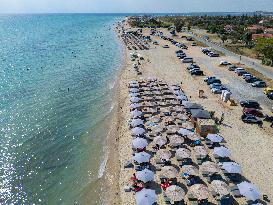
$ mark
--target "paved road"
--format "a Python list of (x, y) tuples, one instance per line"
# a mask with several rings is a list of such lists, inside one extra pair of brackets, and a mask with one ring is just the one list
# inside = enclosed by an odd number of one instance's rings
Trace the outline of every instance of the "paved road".
[(261, 73), (269, 78), (273, 79), (273, 68), (270, 70), (261, 65), (256, 59), (252, 59), (244, 56), (241, 57), (241, 61), (239, 55), (232, 52), (224, 48), (206, 40), (190, 32), (185, 32), (190, 35), (199, 41), (214, 49), (219, 51), (230, 57), (231, 57), (237, 61), (242, 63), (252, 68)]

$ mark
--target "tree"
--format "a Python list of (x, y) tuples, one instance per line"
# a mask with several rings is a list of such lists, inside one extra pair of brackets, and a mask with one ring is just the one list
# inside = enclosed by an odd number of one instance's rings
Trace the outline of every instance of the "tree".
[(223, 43), (229, 38), (226, 37), (228, 36), (224, 34), (220, 36), (221, 39)]
[(177, 32), (181, 32), (181, 31), (185, 24), (184, 21), (177, 19), (174, 21), (174, 25), (175, 27)]
[(245, 42), (246, 46), (250, 47), (250, 46), (252, 42), (252, 34), (249, 32), (248, 32), (244, 34), (242, 40)]
[(265, 62), (269, 60), (270, 61), (270, 65), (273, 66), (273, 38), (265, 39), (267, 38), (258, 38), (256, 41), (256, 48), (255, 46), (256, 51), (260, 54), (262, 54), (263, 58), (263, 62)]

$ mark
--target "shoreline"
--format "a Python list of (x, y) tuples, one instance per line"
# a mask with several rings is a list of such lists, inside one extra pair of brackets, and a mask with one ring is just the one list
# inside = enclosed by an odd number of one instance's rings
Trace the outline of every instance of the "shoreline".
[(124, 72), (127, 67), (126, 47), (125, 47), (119, 34), (117, 31), (118, 27), (115, 25), (115, 31), (117, 39), (121, 47), (121, 60), (120, 69), (117, 73), (117, 77), (115, 81), (114, 94), (113, 98), (115, 102), (112, 114), (111, 124), (109, 128), (109, 132), (106, 140), (107, 154), (105, 169), (103, 174), (101, 178), (102, 180), (101, 184), (102, 190), (101, 200), (101, 204), (112, 204), (110, 205), (120, 204), (119, 178), (120, 172), (120, 168), (119, 151), (119, 146), (120, 128), (122, 124), (120, 109), (122, 103), (120, 99), (120, 95), (121, 79)]

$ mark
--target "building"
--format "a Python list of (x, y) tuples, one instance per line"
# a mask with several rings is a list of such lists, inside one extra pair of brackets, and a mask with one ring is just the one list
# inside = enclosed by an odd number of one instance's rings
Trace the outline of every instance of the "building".
[(232, 25), (225, 25), (224, 28), (225, 31), (229, 33), (233, 32), (234, 30), (234, 26)]
[(252, 40), (256, 40), (258, 38), (273, 38), (273, 34), (269, 34), (266, 33), (262, 34), (252, 34)]
[(273, 34), (273, 28), (267, 28), (263, 31), (268, 34)]
[(254, 25), (247, 27), (246, 30), (252, 33), (255, 33), (260, 30), (263, 31), (265, 30), (265, 27), (260, 25)]

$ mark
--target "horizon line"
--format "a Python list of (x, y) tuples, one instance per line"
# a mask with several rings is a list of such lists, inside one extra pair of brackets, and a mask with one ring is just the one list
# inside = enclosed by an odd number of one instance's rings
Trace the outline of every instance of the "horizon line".
[(7, 12), (1, 13), (0, 11), (0, 15), (8, 15), (25, 14), (175, 14), (200, 13), (260, 13), (258, 12), (267, 13), (273, 13), (273, 11), (189, 11), (187, 12), (13, 12)]

